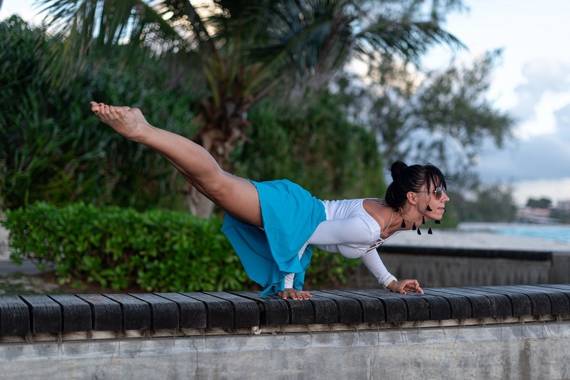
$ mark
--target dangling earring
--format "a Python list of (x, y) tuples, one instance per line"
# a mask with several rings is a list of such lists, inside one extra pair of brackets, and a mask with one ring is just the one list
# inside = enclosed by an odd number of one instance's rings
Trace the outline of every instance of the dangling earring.
[[(431, 225), (428, 229), (428, 234), (433, 234), (431, 227)], [(428, 205), (427, 204), (426, 211), (432, 211), (431, 207)], [(425, 218), (426, 217), (422, 216), (422, 223), (425, 224)], [(436, 223), (439, 223), (439, 221), (436, 221)]]
[(403, 219), (401, 224), (401, 228), (404, 229), (406, 228), (405, 220)]

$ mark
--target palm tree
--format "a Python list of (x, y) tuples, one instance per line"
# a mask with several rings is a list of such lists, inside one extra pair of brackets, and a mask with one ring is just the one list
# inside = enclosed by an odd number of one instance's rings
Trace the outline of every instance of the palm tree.
[[(205, 1), (169, 0), (36, 0), (43, 5), (52, 30), (59, 31), (66, 50), (58, 70), (68, 73), (70, 64), (76, 69), (100, 51), (123, 44), (134, 52), (157, 55), (175, 55), (188, 67), (199, 65), (206, 90), (196, 120), (200, 127), (194, 139), (208, 149), (223, 167), (230, 168), (229, 156), (233, 149), (246, 138), (247, 112), (259, 100), (275, 92), (295, 96), (325, 85), (334, 74), (353, 58), (364, 60), (380, 60), (388, 56), (415, 62), (430, 46), (441, 43), (456, 47), (463, 45), (440, 26), (442, 17), (452, 8), (461, 6), (461, 0), (447, 0), (443, 6), (438, 0), (407, 1), (381, 0), (221, 0)], [(213, 208), (193, 188), (189, 194), (189, 205), (194, 214), (207, 217)]]

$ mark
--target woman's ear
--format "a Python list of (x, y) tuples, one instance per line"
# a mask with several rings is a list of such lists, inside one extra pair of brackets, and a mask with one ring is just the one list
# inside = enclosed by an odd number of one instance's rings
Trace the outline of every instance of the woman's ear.
[(406, 193), (407, 201), (412, 205), (416, 205), (417, 203), (417, 194), (413, 192), (410, 191)]

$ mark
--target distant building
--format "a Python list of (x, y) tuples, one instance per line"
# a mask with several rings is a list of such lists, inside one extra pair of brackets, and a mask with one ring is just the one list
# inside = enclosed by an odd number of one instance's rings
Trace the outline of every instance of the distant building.
[(517, 210), (517, 217), (518, 221), (528, 223), (543, 224), (547, 224), (555, 222), (551, 217), (551, 209), (547, 208), (542, 208), (524, 207)]
[(558, 201), (557, 204), (556, 209), (563, 211), (570, 212), (570, 200), (565, 200), (563, 201)]

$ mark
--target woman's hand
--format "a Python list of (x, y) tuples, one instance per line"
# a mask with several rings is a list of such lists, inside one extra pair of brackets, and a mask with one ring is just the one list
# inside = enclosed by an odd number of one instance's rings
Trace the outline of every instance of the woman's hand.
[(312, 297), (311, 296), (310, 292), (306, 291), (300, 291), (295, 289), (289, 288), (288, 288), (283, 290), (283, 291), (278, 293), (278, 296), (284, 299), (304, 300), (308, 300)]
[(399, 281), (394, 280), (386, 287), (393, 292), (396, 292), (402, 294), (406, 294), (409, 292), (414, 292), (418, 293), (423, 294), (423, 290), (420, 286), (418, 281), (414, 279), (407, 279)]

